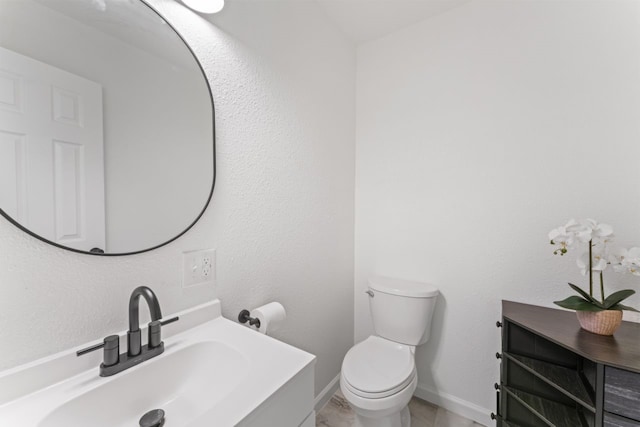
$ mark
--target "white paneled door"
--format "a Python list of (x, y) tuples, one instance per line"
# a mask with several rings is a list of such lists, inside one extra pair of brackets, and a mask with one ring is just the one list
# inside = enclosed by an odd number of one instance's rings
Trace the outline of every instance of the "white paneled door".
[(88, 251), (95, 247), (105, 249), (105, 222), (102, 91), (101, 85), (47, 64), (0, 47), (0, 207), (19, 223), (42, 237), (68, 247)]

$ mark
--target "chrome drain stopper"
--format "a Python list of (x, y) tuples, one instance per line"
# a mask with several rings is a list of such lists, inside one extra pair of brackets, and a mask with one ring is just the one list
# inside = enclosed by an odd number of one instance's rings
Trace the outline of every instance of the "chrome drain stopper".
[(144, 414), (139, 421), (140, 427), (163, 427), (165, 420), (165, 414), (164, 410), (160, 409), (153, 409)]

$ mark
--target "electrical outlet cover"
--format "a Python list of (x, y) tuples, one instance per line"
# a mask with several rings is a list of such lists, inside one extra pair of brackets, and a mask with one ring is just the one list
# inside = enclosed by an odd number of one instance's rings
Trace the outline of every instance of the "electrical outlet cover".
[(183, 253), (183, 274), (182, 287), (188, 287), (198, 285), (213, 285), (215, 281), (215, 249), (206, 249), (204, 250), (189, 251)]

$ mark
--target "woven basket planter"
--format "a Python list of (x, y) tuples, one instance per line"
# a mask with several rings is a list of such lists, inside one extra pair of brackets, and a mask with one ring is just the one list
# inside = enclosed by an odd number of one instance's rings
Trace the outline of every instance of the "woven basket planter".
[(582, 328), (588, 331), (596, 334), (609, 336), (614, 334), (617, 329), (621, 325), (623, 314), (621, 310), (604, 310), (600, 311), (576, 311), (577, 318)]

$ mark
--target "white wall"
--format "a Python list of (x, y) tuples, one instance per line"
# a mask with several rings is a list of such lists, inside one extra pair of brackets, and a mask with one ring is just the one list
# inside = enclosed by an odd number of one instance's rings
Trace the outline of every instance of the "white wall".
[[(80, 255), (49, 247), (17, 230), (1, 218), (0, 224), (0, 370), (126, 329), (128, 296), (134, 287), (147, 284), (157, 292), (164, 313), (168, 314), (220, 296), (225, 317), (234, 318), (242, 308), (251, 308), (272, 300), (281, 301), (288, 311), (287, 325), (275, 336), (317, 355), (316, 392), (323, 389), (339, 371), (342, 358), (352, 344), (354, 191), (355, 49), (325, 21), (314, 3), (293, 1), (258, 3), (230, 2), (222, 13), (207, 21), (172, 0), (151, 1), (188, 40), (202, 62), (210, 80), (215, 102), (217, 138), (217, 181), (212, 203), (199, 223), (183, 237), (161, 249), (135, 256), (106, 258)], [(181, 252), (208, 247), (217, 248), (217, 286), (181, 289)]]
[[(500, 344), (495, 322), (499, 319), (501, 298), (548, 306), (570, 294), (566, 281), (587, 282), (577, 271), (573, 257), (554, 258), (546, 233), (571, 217), (591, 217), (612, 224), (621, 243), (640, 245), (640, 166), (640, 4), (633, 1), (477, 1), (359, 47), (357, 81), (355, 341), (360, 341), (371, 332), (365, 289), (367, 276), (374, 273), (432, 282), (441, 289), (431, 340), (417, 352), (419, 393), (489, 425), (487, 415), (494, 406), (493, 384), (499, 377), (495, 354)], [(607, 280), (609, 292), (626, 286), (638, 289), (638, 281), (611, 273)], [(628, 302), (639, 307), (638, 296)]]

